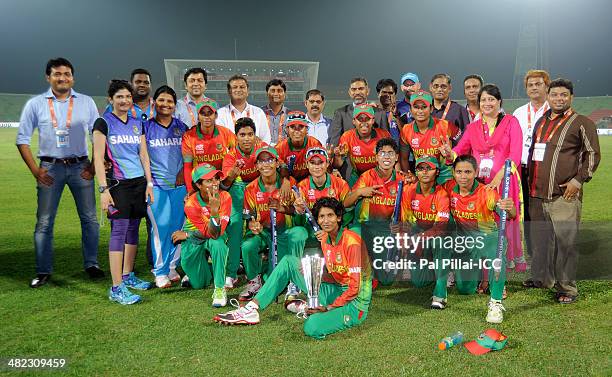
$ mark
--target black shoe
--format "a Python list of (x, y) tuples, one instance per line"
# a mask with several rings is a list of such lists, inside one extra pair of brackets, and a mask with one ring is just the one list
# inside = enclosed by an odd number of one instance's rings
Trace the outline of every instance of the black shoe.
[(99, 279), (104, 277), (105, 275), (105, 273), (97, 266), (91, 266), (87, 268), (86, 267), (85, 271), (89, 276), (92, 279)]
[(50, 279), (51, 275), (49, 274), (37, 274), (37, 277), (32, 280), (30, 284), (31, 289), (32, 288), (37, 288), (42, 286), (46, 284)]

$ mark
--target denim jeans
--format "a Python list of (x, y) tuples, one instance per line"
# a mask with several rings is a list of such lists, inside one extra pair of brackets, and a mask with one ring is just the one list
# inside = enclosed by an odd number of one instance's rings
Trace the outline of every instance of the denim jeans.
[(81, 173), (88, 164), (88, 160), (72, 164), (53, 163), (41, 161), (41, 167), (47, 169), (49, 174), (54, 180), (52, 186), (47, 186), (37, 183), (37, 222), (34, 234), (34, 239), (36, 258), (36, 273), (41, 274), (51, 274), (53, 267), (53, 229), (59, 203), (64, 188), (67, 184), (75, 201), (81, 224), (82, 238), (82, 251), (84, 262), (84, 268), (98, 265), (97, 259), (99, 235), (99, 226), (96, 215), (96, 205), (94, 189), (94, 180), (86, 180), (81, 177)]

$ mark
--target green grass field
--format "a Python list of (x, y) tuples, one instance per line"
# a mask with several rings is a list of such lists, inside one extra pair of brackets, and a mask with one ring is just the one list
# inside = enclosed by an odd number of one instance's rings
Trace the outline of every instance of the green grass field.
[[(283, 310), (282, 305), (273, 305), (261, 314), (262, 324), (252, 327), (222, 327), (210, 320), (217, 311), (210, 307), (212, 290), (191, 290), (176, 288), (144, 292), (144, 303), (127, 308), (108, 302), (107, 295), (110, 278), (92, 283), (82, 270), (80, 247), (80, 229), (72, 198), (67, 189), (64, 194), (55, 226), (55, 269), (51, 284), (39, 289), (28, 288), (28, 282), (34, 275), (33, 234), (36, 206), (34, 181), (21, 160), (14, 145), (16, 129), (0, 129), (0, 186), (2, 194), (0, 224), (0, 358), (19, 357), (67, 358), (67, 368), (61, 371), (17, 371), (0, 368), (9, 375), (152, 376), (270, 376), (274, 375), (377, 376), (441, 375), (492, 376), (496, 375), (533, 376), (565, 375), (570, 376), (612, 375), (610, 302), (612, 298), (612, 284), (608, 281), (583, 281), (579, 282), (580, 298), (574, 305), (562, 306), (552, 301), (552, 292), (521, 289), (518, 275), (510, 282), (504, 323), (496, 327), (510, 337), (507, 349), (482, 356), (473, 356), (460, 347), (438, 352), (436, 345), (440, 339), (458, 330), (471, 340), (489, 326), (484, 320), (488, 298), (484, 296), (460, 296), (451, 290), (448, 309), (434, 312), (428, 308), (431, 289), (416, 289), (400, 285), (375, 291), (369, 317), (363, 325), (319, 341), (306, 338), (301, 331), (302, 321)], [(597, 221), (604, 234), (592, 234), (589, 240), (595, 245), (609, 236), (612, 211), (609, 204), (612, 178), (612, 137), (601, 137), (603, 160), (593, 181), (587, 184), (583, 211), (585, 222)], [(108, 271), (107, 247), (109, 224), (102, 228), (99, 257), (102, 269)], [(142, 277), (149, 277), (142, 247), (136, 267)], [(608, 261), (593, 260), (593, 266), (611, 267)], [(581, 254), (593, 258), (592, 251), (582, 247)], [(234, 289), (229, 296), (236, 296), (240, 289)], [(599, 244), (604, 251), (610, 247)]]

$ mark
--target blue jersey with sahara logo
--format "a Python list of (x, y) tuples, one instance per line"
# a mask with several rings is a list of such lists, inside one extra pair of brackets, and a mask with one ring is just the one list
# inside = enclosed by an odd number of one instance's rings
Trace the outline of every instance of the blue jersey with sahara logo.
[(144, 176), (144, 172), (140, 158), (140, 137), (142, 134), (142, 121), (129, 117), (125, 123), (113, 113), (105, 113), (102, 117), (97, 120), (94, 125), (94, 129), (106, 135), (106, 160), (112, 164), (112, 168), (109, 177), (119, 180), (130, 179)]
[(181, 146), (183, 133), (187, 130), (187, 126), (177, 118), (173, 118), (169, 126), (165, 127), (158, 123), (154, 117), (145, 122), (143, 127), (150, 159), (151, 171), (154, 185), (162, 189), (172, 189), (176, 187), (175, 183), (177, 175), (183, 166), (183, 160)]

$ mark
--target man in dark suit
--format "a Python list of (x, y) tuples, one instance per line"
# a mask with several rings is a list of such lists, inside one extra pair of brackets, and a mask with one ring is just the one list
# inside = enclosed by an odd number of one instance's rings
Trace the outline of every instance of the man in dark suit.
[[(366, 79), (361, 77), (356, 77), (351, 80), (348, 93), (353, 102), (335, 110), (333, 119), (329, 131), (329, 136), (328, 143), (337, 146), (339, 140), (343, 133), (354, 128), (353, 122), (353, 111), (355, 105), (366, 103), (370, 90)], [(389, 131), (389, 126), (385, 111), (381, 109), (375, 108), (375, 121), (374, 126)], [(346, 179), (350, 174), (350, 164), (345, 163), (339, 170)]]

